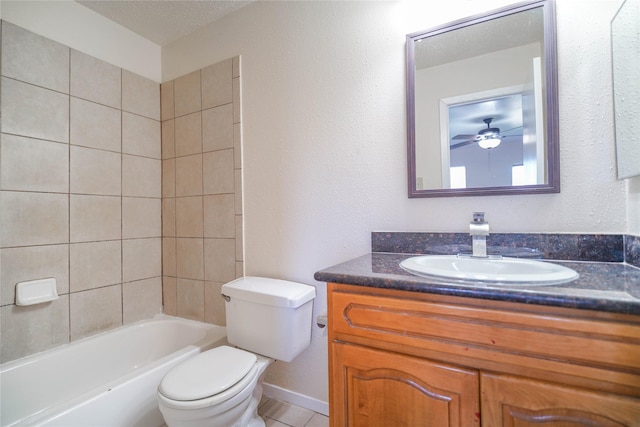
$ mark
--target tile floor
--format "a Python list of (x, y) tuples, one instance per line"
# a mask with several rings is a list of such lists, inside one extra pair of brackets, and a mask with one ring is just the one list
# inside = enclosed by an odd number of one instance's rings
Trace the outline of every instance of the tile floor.
[(266, 427), (329, 427), (329, 419), (327, 416), (281, 401), (274, 399), (265, 398), (261, 401), (258, 412), (265, 421)]

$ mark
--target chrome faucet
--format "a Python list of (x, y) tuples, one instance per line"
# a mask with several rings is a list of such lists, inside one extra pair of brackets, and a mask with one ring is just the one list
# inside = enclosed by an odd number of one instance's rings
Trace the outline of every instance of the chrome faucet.
[(489, 234), (489, 223), (485, 221), (485, 216), (484, 212), (473, 212), (473, 218), (470, 224), (470, 234), (472, 237), (472, 257), (487, 257), (487, 249), (486, 238)]

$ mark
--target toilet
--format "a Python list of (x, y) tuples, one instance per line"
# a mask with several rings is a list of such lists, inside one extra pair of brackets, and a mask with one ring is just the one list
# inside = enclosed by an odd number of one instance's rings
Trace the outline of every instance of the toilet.
[(168, 427), (202, 427), (206, 426), (227, 427), (264, 427), (266, 423), (257, 415), (257, 408), (262, 396), (262, 382), (266, 368), (275, 360), (290, 362), (310, 345), (312, 320), (312, 301), (315, 297), (315, 287), (299, 283), (262, 277), (242, 277), (222, 286), (222, 296), (225, 300), (227, 337), (228, 345), (213, 348), (188, 359), (171, 369), (163, 378), (158, 388), (158, 405)]

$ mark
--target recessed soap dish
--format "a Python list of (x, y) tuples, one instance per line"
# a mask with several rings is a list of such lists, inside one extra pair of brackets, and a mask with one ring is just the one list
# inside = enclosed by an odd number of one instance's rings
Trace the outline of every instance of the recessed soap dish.
[(31, 281), (19, 282), (16, 286), (16, 298), (15, 302), (17, 306), (27, 306), (52, 301), (58, 299), (58, 296), (56, 288), (56, 278), (46, 278)]

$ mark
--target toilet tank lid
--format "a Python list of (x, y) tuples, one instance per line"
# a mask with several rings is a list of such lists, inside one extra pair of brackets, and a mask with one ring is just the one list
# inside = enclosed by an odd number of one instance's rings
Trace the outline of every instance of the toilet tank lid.
[(284, 307), (296, 308), (315, 298), (315, 287), (301, 283), (269, 278), (248, 276), (237, 279), (222, 286), (222, 293), (229, 297), (261, 304)]

